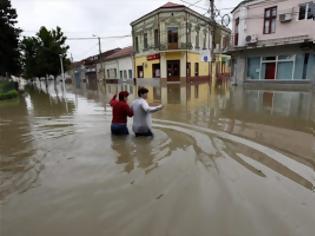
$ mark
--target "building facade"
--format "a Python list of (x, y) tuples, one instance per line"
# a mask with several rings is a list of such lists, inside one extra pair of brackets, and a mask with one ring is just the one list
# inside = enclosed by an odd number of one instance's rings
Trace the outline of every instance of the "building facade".
[[(211, 70), (210, 66), (212, 45), (218, 45), (218, 50), (223, 49), (223, 45), (229, 42), (230, 32), (229, 30), (218, 25), (212, 22), (206, 17), (182, 5), (171, 3), (167, 3), (161, 7), (131, 23), (132, 29), (134, 52), (134, 70), (136, 78), (159, 78), (165, 81), (177, 81), (185, 79), (210, 79), (210, 74)], [(214, 34), (219, 36), (212, 40), (211, 33), (216, 28), (218, 33)]]
[(235, 82), (240, 84), (245, 83), (261, 82), (278, 83), (295, 83), (310, 84), (315, 81), (315, 2), (308, 0), (282, 0), (274, 1), (252, 0), (247, 0), (241, 2), (232, 12), (233, 16), (232, 45), (230, 52), (232, 56), (233, 78)]
[[(97, 64), (98, 78), (100, 80), (104, 78), (105, 78), (107, 82), (120, 82), (124, 81), (133, 80), (134, 76), (133, 67), (133, 47), (131, 46), (129, 47), (123, 48), (117, 51), (109, 56), (105, 58), (101, 65), (100, 63)], [(104, 71), (104, 74), (101, 72)]]

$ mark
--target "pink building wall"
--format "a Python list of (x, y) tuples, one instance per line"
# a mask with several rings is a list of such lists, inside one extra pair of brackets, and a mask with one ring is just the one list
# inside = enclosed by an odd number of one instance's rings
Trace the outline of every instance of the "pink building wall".
[[(241, 6), (233, 12), (233, 27), (232, 34), (234, 39), (235, 31), (235, 21), (238, 17), (240, 21), (239, 26), (239, 41), (238, 46), (245, 46), (246, 44), (245, 39), (247, 35), (257, 35), (259, 40), (268, 40), (301, 36), (307, 35), (310, 40), (315, 42), (315, 21), (311, 19), (307, 20), (299, 20), (299, 5), (304, 3), (311, 2), (311, 0), (289, 0), (267, 1), (258, 0), (247, 3)], [(264, 16), (265, 8), (277, 6), (277, 13), (276, 28), (275, 33), (267, 34), (263, 34), (264, 20)], [(285, 13), (292, 13), (292, 19), (290, 22), (282, 23), (279, 19), (279, 15)]]

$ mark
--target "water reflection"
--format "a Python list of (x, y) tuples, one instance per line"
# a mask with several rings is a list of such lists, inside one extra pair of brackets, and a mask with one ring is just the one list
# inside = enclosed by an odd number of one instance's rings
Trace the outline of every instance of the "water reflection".
[(0, 102), (0, 181), (0, 202), (7, 196), (15, 191), (22, 192), (27, 190), (35, 182), (42, 167), (41, 162), (42, 153), (34, 148), (34, 138), (31, 131), (31, 122), (28, 113), (26, 101), (28, 98), (21, 97), (20, 99), (9, 101)]
[[(257, 212), (271, 213), (280, 212), (275, 218), (285, 222), (287, 228), (297, 220), (301, 220), (306, 228), (304, 221), (312, 221), (315, 204), (313, 194), (315, 179), (315, 151), (314, 134), (315, 108), (314, 93), (309, 91), (299, 92), (250, 90), (223, 84), (216, 87), (209, 83), (183, 83), (163, 84), (144, 82), (135, 86), (131, 84), (108, 84), (94, 83), (88, 82), (64, 87), (58, 83), (37, 83), (16, 103), (0, 103), (0, 178), (0, 199), (7, 198), (4, 233), (8, 235), (16, 235), (22, 227), (28, 235), (35, 235), (33, 221), (44, 232), (49, 232), (50, 225), (61, 225), (63, 232), (68, 232), (67, 227), (78, 229), (78, 222), (86, 222), (93, 217), (92, 233), (100, 235), (105, 224), (110, 235), (119, 235), (123, 227), (134, 221), (135, 215), (160, 215), (164, 222), (165, 217), (173, 220), (187, 215), (187, 206), (198, 220), (214, 217), (212, 213), (225, 208), (222, 220), (229, 217), (232, 212), (241, 213), (246, 225)], [(153, 115), (154, 138), (136, 138), (132, 135), (124, 138), (110, 136), (111, 109), (107, 102), (116, 93), (126, 89), (130, 94), (129, 103), (136, 97), (139, 86), (146, 86), (149, 90), (148, 103), (164, 103), (165, 109)], [(299, 213), (294, 220), (283, 220), (283, 209)], [(249, 215), (247, 208), (250, 204), (256, 206)], [(150, 235), (142, 232), (142, 223), (138, 233), (132, 235)], [(50, 202), (46, 207), (38, 202)], [(242, 232), (242, 226), (239, 235), (253, 235)], [(311, 228), (312, 224), (307, 224), (307, 230)], [(298, 199), (305, 204), (301, 207)], [(86, 229), (83, 223), (81, 230)], [(203, 226), (209, 226), (207, 221)]]

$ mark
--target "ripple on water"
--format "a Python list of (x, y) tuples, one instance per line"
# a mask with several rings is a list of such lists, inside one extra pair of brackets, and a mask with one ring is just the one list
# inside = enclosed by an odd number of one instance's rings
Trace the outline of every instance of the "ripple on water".
[(154, 127), (163, 130), (173, 130), (186, 135), (191, 136), (194, 140), (194, 148), (200, 150), (197, 154), (199, 161), (207, 167), (216, 166), (216, 159), (222, 157), (234, 160), (248, 170), (260, 177), (269, 177), (261, 170), (261, 166), (270, 169), (284, 177), (310, 190), (314, 191), (315, 178), (315, 174), (311, 166), (307, 166), (274, 149), (246, 139), (227, 133), (197, 126), (173, 121), (154, 119)]

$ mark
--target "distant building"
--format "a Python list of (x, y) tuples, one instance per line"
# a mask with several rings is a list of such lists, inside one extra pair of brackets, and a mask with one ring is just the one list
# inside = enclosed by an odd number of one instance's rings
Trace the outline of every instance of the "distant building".
[(281, 0), (275, 1), (247, 0), (242, 2), (232, 11), (233, 17), (232, 46), (230, 50), (233, 60), (233, 79), (238, 83), (255, 83), (259, 82), (282, 83), (296, 83), (311, 84), (315, 79), (315, 2), (308, 0)]
[(115, 82), (131, 80), (134, 78), (133, 69), (133, 47), (131, 46), (129, 47), (123, 48), (119, 50), (107, 57), (103, 60), (102, 64), (98, 63), (97, 66), (97, 71), (101, 71), (101, 65), (103, 69), (105, 73), (106, 74), (99, 73), (98, 76), (99, 80), (103, 78), (104, 78), (109, 82)]
[[(228, 47), (228, 43), (230, 38), (230, 30), (219, 25), (202, 15), (183, 5), (174, 4), (170, 2), (136, 20), (131, 23), (132, 29), (134, 52), (135, 50), (134, 61), (135, 78), (161, 78), (161, 80), (169, 81), (204, 79), (210, 79), (210, 52), (213, 45), (217, 45), (216, 52), (218, 55), (223, 49)], [(211, 31), (216, 27), (217, 29), (216, 36), (214, 42), (211, 36)], [(222, 64), (217, 67), (220, 69), (226, 60), (216, 60)], [(229, 66), (227, 61), (226, 66)]]
[(101, 54), (101, 59), (100, 61), (100, 55), (94, 55), (77, 62), (72, 63), (71, 67), (70, 68), (69, 74), (71, 74), (74, 79), (76, 84), (80, 84), (81, 82), (86, 80), (90, 81), (94, 81), (96, 82), (98, 77), (101, 72), (102, 71), (97, 70), (97, 66), (99, 63), (101, 61), (105, 61), (107, 57), (108, 57), (117, 52), (121, 50), (120, 48), (116, 48), (111, 50), (106, 51)]

